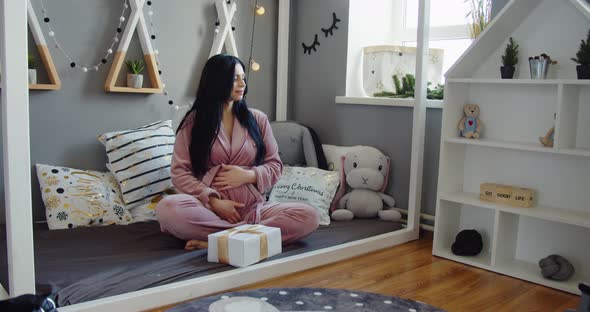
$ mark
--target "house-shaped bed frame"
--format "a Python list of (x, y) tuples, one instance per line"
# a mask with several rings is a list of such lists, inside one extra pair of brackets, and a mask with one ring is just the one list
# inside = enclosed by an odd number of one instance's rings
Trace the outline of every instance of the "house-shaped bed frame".
[[(426, 105), (425, 63), (428, 40), (428, 28), (430, 0), (420, 0), (416, 78), (416, 99), (414, 103), (408, 214), (407, 227), (398, 231), (314, 251), (303, 254), (257, 264), (247, 267), (142, 290), (63, 307), (59, 311), (131, 311), (144, 310), (170, 304), (287, 274), (338, 261), (373, 251), (401, 244), (418, 238), (419, 228)], [(29, 117), (26, 60), (23, 56), (27, 53), (27, 1), (2, 1), (0, 5), (1, 34), (0, 44), (1, 66), (4, 71), (2, 82), (2, 110), (4, 173), (9, 280), (10, 295), (0, 284), (0, 299), (35, 292), (34, 258), (33, 239), (30, 164)], [(277, 77), (277, 120), (286, 120), (290, 0), (278, 0), (279, 7)]]

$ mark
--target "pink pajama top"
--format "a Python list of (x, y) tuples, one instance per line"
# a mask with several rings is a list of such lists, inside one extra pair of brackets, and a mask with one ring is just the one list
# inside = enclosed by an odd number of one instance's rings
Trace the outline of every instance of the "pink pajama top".
[[(267, 117), (264, 113), (256, 109), (250, 110), (259, 127), (263, 141), (266, 147), (266, 152), (263, 165), (253, 166), (256, 155), (256, 147), (246, 128), (242, 126), (234, 115), (234, 124), (230, 143), (222, 124), (212, 147), (207, 173), (199, 180), (193, 175), (189, 149), (193, 124), (193, 118), (189, 116), (177, 134), (171, 166), (172, 182), (179, 192), (192, 195), (199, 199), (203, 205), (209, 208), (209, 196), (216, 196), (222, 199), (228, 199), (245, 204), (244, 208), (237, 209), (243, 220), (249, 223), (258, 223), (260, 219), (260, 209), (265, 200), (261, 194), (272, 188), (282, 174), (283, 165), (279, 157), (277, 144)], [(253, 169), (257, 180), (256, 185), (247, 184), (221, 192), (211, 187), (214, 178), (220, 169), (222, 164), (239, 166), (245, 169)]]

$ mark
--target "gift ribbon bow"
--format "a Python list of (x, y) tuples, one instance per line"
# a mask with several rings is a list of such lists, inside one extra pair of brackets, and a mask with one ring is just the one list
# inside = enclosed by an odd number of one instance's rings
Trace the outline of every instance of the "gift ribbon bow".
[(260, 239), (260, 260), (264, 259), (268, 257), (268, 238), (264, 232), (256, 231), (263, 227), (259, 225), (253, 225), (249, 227), (244, 229), (238, 229), (232, 228), (225, 231), (229, 232), (218, 237), (217, 245), (218, 249), (218, 259), (220, 263), (229, 264), (229, 238), (234, 235), (239, 233), (254, 234), (259, 235)]

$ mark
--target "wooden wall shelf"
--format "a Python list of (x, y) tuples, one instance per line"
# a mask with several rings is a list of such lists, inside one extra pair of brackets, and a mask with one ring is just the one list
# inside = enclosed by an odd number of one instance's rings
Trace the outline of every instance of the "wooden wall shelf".
[(29, 84), (29, 90), (59, 90), (61, 86), (60, 85), (52, 84)]
[(110, 86), (104, 89), (109, 92), (131, 93), (142, 93), (149, 94), (162, 93), (163, 90), (160, 88), (136, 88), (124, 87), (120, 87), (114, 86), (116, 87), (110, 87)]

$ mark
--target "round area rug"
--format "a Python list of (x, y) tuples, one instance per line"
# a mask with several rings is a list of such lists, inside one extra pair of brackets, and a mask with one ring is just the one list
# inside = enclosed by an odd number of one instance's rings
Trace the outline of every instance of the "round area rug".
[(272, 312), (303, 311), (309, 312), (316, 311), (361, 312), (391, 312), (395, 311), (412, 312), (438, 312), (443, 310), (421, 302), (378, 294), (365, 292), (341, 289), (309, 288), (271, 288), (232, 292), (203, 298), (177, 306), (168, 310), (170, 312), (186, 312), (190, 311), (217, 312)]

